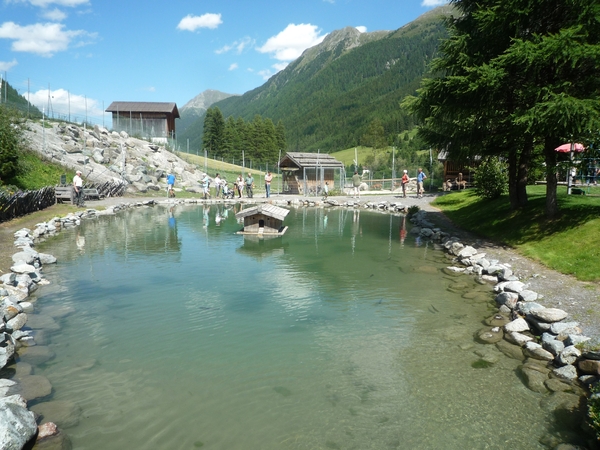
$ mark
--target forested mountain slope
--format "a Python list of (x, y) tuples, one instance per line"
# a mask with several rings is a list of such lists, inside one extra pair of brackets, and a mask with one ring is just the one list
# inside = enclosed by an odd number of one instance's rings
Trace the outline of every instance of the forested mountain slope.
[[(450, 11), (450, 7), (440, 7), (429, 12), (401, 28), (391, 32), (361, 33), (350, 27), (332, 32), (321, 44), (307, 50), (296, 60), (261, 86), (238, 97), (231, 97), (213, 104), (221, 110), (225, 118), (232, 116), (251, 120), (257, 114), (276, 122), (281, 120), (286, 129), (286, 139), (289, 150), (330, 152), (359, 144), (370, 122), (379, 119), (391, 144), (398, 133), (413, 126), (413, 119), (400, 110), (399, 104), (406, 95), (414, 93), (427, 69), (428, 63), (436, 53), (440, 39), (446, 36), (441, 17)], [(179, 135), (180, 140), (190, 139), (190, 148), (202, 147), (203, 116)]]

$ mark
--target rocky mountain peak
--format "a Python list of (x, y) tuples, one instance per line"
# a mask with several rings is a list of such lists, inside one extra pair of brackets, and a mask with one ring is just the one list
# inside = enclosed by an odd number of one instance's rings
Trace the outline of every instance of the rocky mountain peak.
[(202, 113), (212, 106), (211, 105), (221, 100), (225, 99), (234, 95), (226, 93), (216, 90), (208, 89), (199, 94), (184, 105), (180, 110), (190, 109), (195, 110), (200, 113)]

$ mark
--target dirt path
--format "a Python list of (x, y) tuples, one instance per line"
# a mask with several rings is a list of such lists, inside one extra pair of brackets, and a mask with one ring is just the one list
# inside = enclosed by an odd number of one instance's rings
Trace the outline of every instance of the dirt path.
[[(417, 205), (429, 213), (428, 218), (441, 228), (487, 254), (489, 258), (512, 265), (513, 271), (534, 291), (544, 297), (539, 302), (545, 306), (561, 308), (570, 313), (571, 319), (580, 323), (585, 335), (592, 337), (592, 345), (600, 345), (600, 283), (579, 282), (576, 278), (549, 269), (537, 262), (520, 255), (512, 249), (481, 238), (458, 228), (436, 208), (429, 204), (436, 196), (425, 196), (422, 200), (411, 197), (403, 199), (391, 194), (362, 195), (361, 202), (377, 202), (384, 201), (401, 203), (407, 206)], [(14, 232), (22, 228), (34, 228), (37, 223), (43, 222), (55, 217), (60, 217), (77, 210), (69, 205), (56, 205), (48, 209), (8, 222), (0, 224), (0, 274), (8, 272), (12, 263), (11, 256), (17, 251), (13, 244)], [(115, 204), (149, 200), (164, 201), (164, 197), (117, 197), (87, 203), (89, 208), (102, 209)], [(273, 200), (303, 198), (299, 196), (280, 196), (274, 195)], [(340, 202), (345, 202), (352, 199), (340, 196), (332, 197)], [(266, 199), (258, 197), (254, 201), (264, 201)]]

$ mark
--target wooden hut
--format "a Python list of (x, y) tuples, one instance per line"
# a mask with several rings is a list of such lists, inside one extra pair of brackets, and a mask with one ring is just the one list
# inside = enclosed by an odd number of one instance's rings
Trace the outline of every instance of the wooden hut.
[(438, 157), (439, 162), (443, 163), (444, 171), (443, 179), (444, 181), (444, 190), (446, 190), (446, 186), (448, 186), (452, 189), (460, 189), (462, 182), (462, 187), (471, 186), (473, 174), (473, 169), (477, 167), (480, 163), (481, 158), (477, 156), (473, 160), (460, 162), (451, 160), (447, 151), (444, 150), (439, 152)]
[(287, 226), (283, 227), (283, 221), (289, 212), (289, 210), (269, 204), (262, 204), (255, 207), (244, 210), (236, 214), (237, 219), (243, 218), (244, 222), (244, 228), (238, 234), (266, 236), (282, 236), (287, 230)]
[(113, 130), (118, 132), (124, 131), (133, 136), (149, 137), (153, 140), (166, 142), (168, 138), (175, 138), (175, 119), (180, 117), (176, 104), (169, 102), (135, 102), (113, 101), (105, 111), (112, 113)]
[(341, 188), (344, 181), (345, 173), (345, 168), (342, 162), (327, 154), (294, 152), (288, 152), (279, 162), (279, 166), (282, 174), (283, 188), (283, 193), (306, 195), (318, 195), (326, 181), (330, 190), (335, 188), (336, 174), (337, 171), (338, 188)]

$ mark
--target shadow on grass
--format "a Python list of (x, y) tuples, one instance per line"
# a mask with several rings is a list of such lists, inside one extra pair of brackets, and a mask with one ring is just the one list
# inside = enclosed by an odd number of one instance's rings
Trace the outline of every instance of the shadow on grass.
[(558, 194), (559, 216), (552, 220), (548, 220), (545, 215), (545, 193), (532, 188), (527, 206), (518, 210), (511, 211), (508, 196), (493, 200), (487, 200), (478, 198), (473, 191), (444, 196), (439, 199), (435, 203), (456, 226), (498, 242), (513, 245), (539, 241), (560, 233), (568, 232), (592, 220), (600, 218), (600, 198), (585, 196), (567, 196), (566, 192)]

